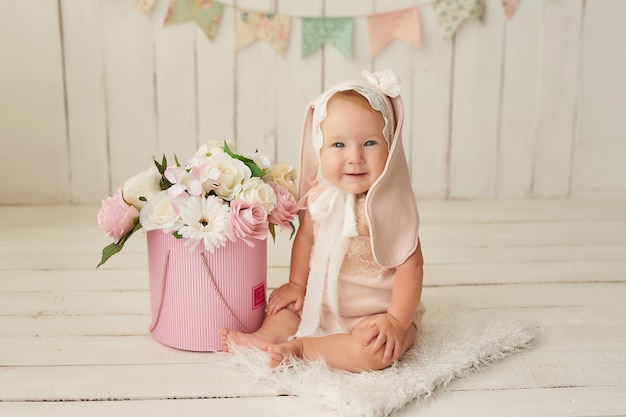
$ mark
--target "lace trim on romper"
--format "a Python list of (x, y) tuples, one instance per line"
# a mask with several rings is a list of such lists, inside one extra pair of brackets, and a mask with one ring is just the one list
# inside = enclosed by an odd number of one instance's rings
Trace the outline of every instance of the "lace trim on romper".
[[(358, 236), (350, 238), (348, 249), (342, 265), (340, 274), (375, 276), (382, 276), (386, 277), (395, 274), (395, 268), (386, 268), (381, 266), (375, 261), (371, 247), (370, 233), (365, 211), (365, 194), (357, 196), (355, 208)], [(319, 196), (327, 187), (320, 184), (310, 190), (308, 196), (308, 206), (318, 198)], [(315, 237), (319, 229), (319, 224), (315, 222), (313, 224)]]
[(365, 212), (365, 195), (358, 195), (356, 202), (356, 212), (358, 236), (351, 238), (344, 261), (342, 265), (341, 272), (349, 275), (386, 276), (392, 275), (395, 271), (395, 268), (384, 268), (375, 262), (372, 251), (369, 228)]

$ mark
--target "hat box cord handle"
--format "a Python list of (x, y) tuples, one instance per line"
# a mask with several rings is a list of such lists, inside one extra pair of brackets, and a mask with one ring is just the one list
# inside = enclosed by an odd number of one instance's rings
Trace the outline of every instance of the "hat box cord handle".
[(221, 292), (218, 287), (209, 269), (206, 259), (205, 254), (201, 253), (203, 264), (206, 273), (215, 291), (223, 305), (226, 309), (230, 315), (232, 319), (234, 319), (244, 333), (250, 333), (249, 331), (239, 319), (227, 303)]
[(148, 330), (153, 331), (157, 324), (160, 316), (163, 302), (164, 291), (165, 287), (165, 279), (167, 274), (167, 270), (169, 262), (170, 249), (164, 255), (162, 264), (160, 282), (160, 286), (158, 294), (159, 296), (157, 303), (157, 309), (156, 314), (153, 314), (153, 319), (151, 324)]

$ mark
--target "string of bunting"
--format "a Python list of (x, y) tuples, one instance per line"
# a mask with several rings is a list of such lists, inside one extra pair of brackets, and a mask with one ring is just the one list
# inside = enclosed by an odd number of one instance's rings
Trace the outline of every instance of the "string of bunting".
[[(238, 51), (259, 40), (264, 40), (281, 56), (285, 56), (289, 42), (291, 23), (294, 16), (237, 8), (237, 15), (235, 27), (235, 50)], [(422, 47), (419, 6), (363, 16), (367, 21), (368, 37), (370, 54), (373, 58), (395, 39), (400, 40), (416, 48)], [(298, 17), (302, 19), (301, 54), (303, 59), (325, 44), (333, 45), (346, 59), (352, 58), (353, 32), (353, 22), (356, 16), (347, 17)], [(199, 25), (208, 38), (213, 41), (217, 34), (223, 14), (224, 8), (233, 6), (216, 1), (206, 0), (170, 0), (164, 24), (169, 25), (191, 21)], [(474, 19), (482, 22), (485, 14), (485, 0), (429, 0), (445, 39), (451, 39), (463, 22), (468, 19)], [(508, 19), (513, 17), (522, 0), (502, 0), (503, 10)], [(145, 15), (150, 13), (156, 0), (134, 0), (138, 10)]]

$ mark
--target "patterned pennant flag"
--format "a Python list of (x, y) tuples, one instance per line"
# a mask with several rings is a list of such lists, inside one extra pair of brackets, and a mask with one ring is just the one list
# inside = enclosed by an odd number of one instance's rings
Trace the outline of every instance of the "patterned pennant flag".
[(135, 0), (135, 4), (137, 9), (143, 14), (145, 15), (149, 14), (153, 7), (155, 2), (155, 0)]
[(421, 48), (421, 42), (420, 20), (418, 8), (413, 8), (390, 12), (371, 15), (367, 17), (370, 51), (371, 57), (374, 57), (391, 42), (395, 39), (403, 40), (416, 48)]
[(523, 0), (502, 0), (503, 6), (505, 12), (506, 18), (511, 19), (519, 7), (522, 1)]
[(268, 42), (276, 51), (280, 55), (284, 57), (287, 49), (290, 28), (291, 18), (287, 16), (268, 13), (263, 13), (247, 10), (239, 9), (236, 24), (236, 50), (239, 50), (253, 43), (258, 39), (262, 39)]
[(302, 59), (311, 54), (325, 43), (331, 43), (345, 58), (350, 59), (352, 55), (352, 44), (353, 18), (349, 17), (306, 17), (302, 19)]
[(484, 18), (485, 10), (485, 0), (435, 0), (433, 6), (439, 25), (444, 33), (444, 37), (448, 39), (452, 37), (463, 21), (467, 19), (476, 19), (482, 22)]
[(223, 13), (224, 4), (216, 1), (204, 0), (171, 0), (165, 20), (164, 24), (167, 25), (184, 22), (192, 20), (198, 24), (212, 42), (216, 36)]

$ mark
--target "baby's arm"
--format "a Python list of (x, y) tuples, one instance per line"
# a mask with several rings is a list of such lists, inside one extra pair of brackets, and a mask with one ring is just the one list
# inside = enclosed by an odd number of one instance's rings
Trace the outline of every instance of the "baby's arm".
[(291, 257), (289, 282), (281, 286), (270, 295), (266, 309), (267, 314), (275, 314), (283, 308), (288, 308), (296, 313), (302, 309), (309, 271), (309, 265), (313, 244), (313, 227), (308, 209), (300, 218), (300, 224), (293, 243)]
[(402, 341), (405, 333), (413, 323), (415, 313), (421, 298), (423, 275), (423, 259), (420, 244), (415, 251), (402, 265), (397, 267), (396, 275), (393, 286), (391, 303), (386, 314), (378, 315), (370, 324), (371, 330), (367, 333), (363, 344), (368, 345), (373, 341), (370, 353), (374, 354), (384, 346), (383, 362), (387, 363), (399, 359), (402, 353)]

